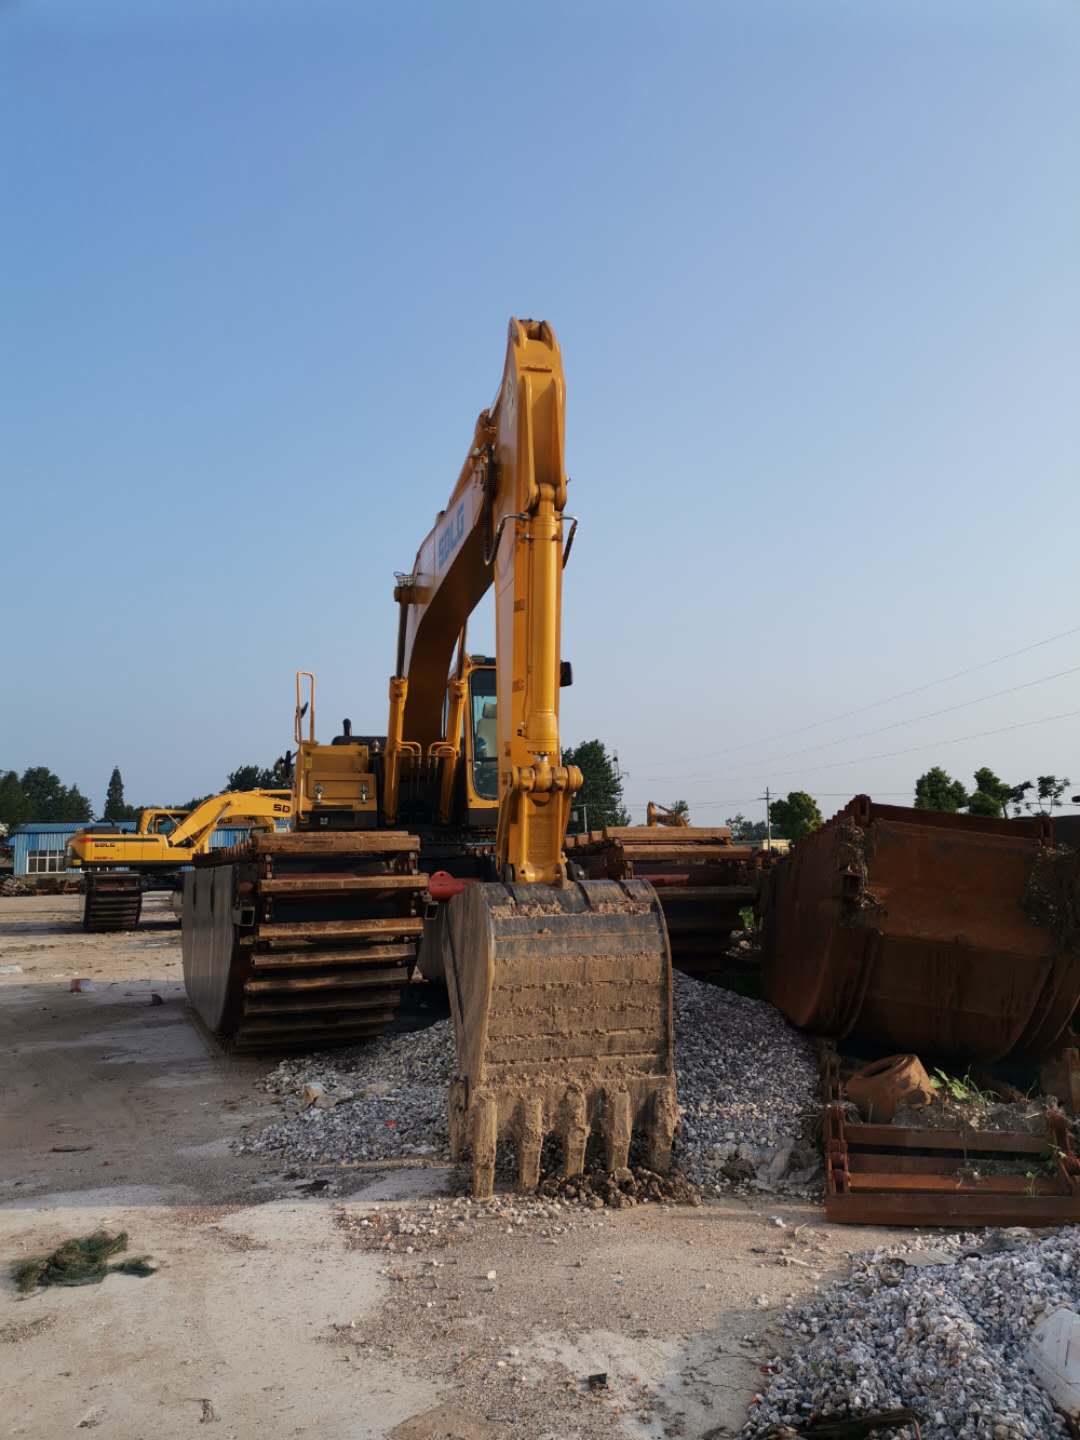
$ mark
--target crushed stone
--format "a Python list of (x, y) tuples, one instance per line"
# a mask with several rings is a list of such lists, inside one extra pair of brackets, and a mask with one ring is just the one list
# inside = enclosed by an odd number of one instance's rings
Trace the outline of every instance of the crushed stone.
[(812, 1044), (769, 1003), (729, 992), (677, 972), (674, 978), (675, 1049), (681, 1124), (675, 1147), (676, 1160), (685, 1175), (707, 1195), (732, 1190), (806, 1192), (818, 1182), (821, 1166), (812, 1129), (821, 1112), (819, 1065)]
[[(676, 973), (674, 977), (675, 1051), (681, 1122), (675, 1145), (675, 1165), (685, 1178), (686, 1197), (736, 1190), (805, 1192), (821, 1169), (810, 1131), (820, 1103), (817, 1061), (812, 1047), (772, 1006)], [(242, 1136), (235, 1144), (241, 1153), (273, 1154), (291, 1166), (360, 1165), (411, 1158), (441, 1164), (450, 1160), (445, 1096), (455, 1069), (452, 1021), (443, 1020), (423, 1030), (383, 1037), (351, 1049), (284, 1059), (260, 1084), (281, 1104), (282, 1117), (261, 1132)], [(580, 1204), (624, 1206), (642, 1198), (671, 1199), (653, 1182), (638, 1183), (642, 1172), (635, 1168), (633, 1183), (605, 1184), (596, 1177), (558, 1185)]]
[[(776, 1357), (742, 1434), (747, 1437), (764, 1437), (818, 1419), (909, 1406), (919, 1414), (923, 1440), (1047, 1440), (1070, 1433), (1026, 1363), (1025, 1352), (1034, 1325), (1059, 1304), (1080, 1305), (1080, 1228), (1072, 1227), (1038, 1237), (1022, 1226), (1009, 1229), (934, 1238), (932, 1252), (923, 1243), (875, 1251), (854, 1261), (851, 1275), (788, 1310), (781, 1326), (794, 1345), (787, 1358)], [(898, 1430), (879, 1433), (897, 1437), (909, 1432)]]

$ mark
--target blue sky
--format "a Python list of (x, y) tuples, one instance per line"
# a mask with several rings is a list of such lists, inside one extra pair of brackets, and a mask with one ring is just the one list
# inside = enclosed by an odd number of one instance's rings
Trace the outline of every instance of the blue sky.
[[(25, 1), (0, 5), (5, 207), (0, 401), (6, 702), (0, 711), (0, 767), (47, 763), (101, 801), (111, 765), (121, 765), (130, 800), (167, 801), (216, 787), (235, 763), (270, 760), (289, 742), (293, 669), (316, 669), (324, 734), (347, 712), (358, 730), (382, 730), (394, 650), (393, 571), (405, 569), (457, 475), (477, 412), (494, 396), (510, 314), (549, 318), (560, 336), (568, 378), (567, 461), (581, 527), (567, 577), (563, 641), (576, 681), (564, 697), (564, 740), (600, 737), (620, 753), (632, 806), (686, 796), (701, 823), (752, 810), (762, 787), (811, 789), (828, 814), (858, 790), (901, 801), (930, 763), (964, 776), (985, 762), (1013, 781), (1051, 770), (1080, 780), (1080, 406), (1080, 9), (1065, 0), (551, 5)], [(841, 721), (832, 718), (1021, 649), (1023, 654)]]

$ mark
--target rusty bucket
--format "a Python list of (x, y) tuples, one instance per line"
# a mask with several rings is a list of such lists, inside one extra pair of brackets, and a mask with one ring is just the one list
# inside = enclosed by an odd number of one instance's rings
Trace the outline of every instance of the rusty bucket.
[[(850, 1035), (899, 1051), (988, 1062), (1006, 1058), (1034, 1062), (1049, 1054), (1064, 1036), (1080, 998), (1080, 943), (1059, 924), (1063, 910), (1076, 915), (1077, 871), (1070, 852), (1055, 851), (1049, 819), (997, 820), (874, 804), (868, 796), (857, 796), (826, 825), (801, 841), (771, 875), (765, 906), (764, 984), (766, 996), (798, 1026), (838, 1040)], [(1068, 907), (1046, 901), (1064, 883), (1072, 897)]]

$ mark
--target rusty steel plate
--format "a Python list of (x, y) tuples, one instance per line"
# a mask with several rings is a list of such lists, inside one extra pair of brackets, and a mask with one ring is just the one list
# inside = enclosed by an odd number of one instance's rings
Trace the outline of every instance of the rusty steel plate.
[(765, 908), (764, 983), (766, 997), (802, 1028), (837, 1040), (851, 1035), (899, 1051), (988, 1062), (1005, 1058), (1034, 1061), (1048, 1055), (1066, 1032), (1080, 998), (1080, 948), (1033, 918), (1031, 883), (1036, 866), (1053, 854), (1050, 821), (986, 819), (879, 805), (860, 795), (823, 827), (801, 841), (770, 876)]

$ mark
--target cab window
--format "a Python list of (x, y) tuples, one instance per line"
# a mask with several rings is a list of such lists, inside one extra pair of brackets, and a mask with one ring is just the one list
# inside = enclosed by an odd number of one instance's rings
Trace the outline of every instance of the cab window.
[(470, 677), (470, 704), (473, 762), (473, 788), (478, 798), (498, 800), (498, 780), (496, 676), (493, 670), (475, 670)]

